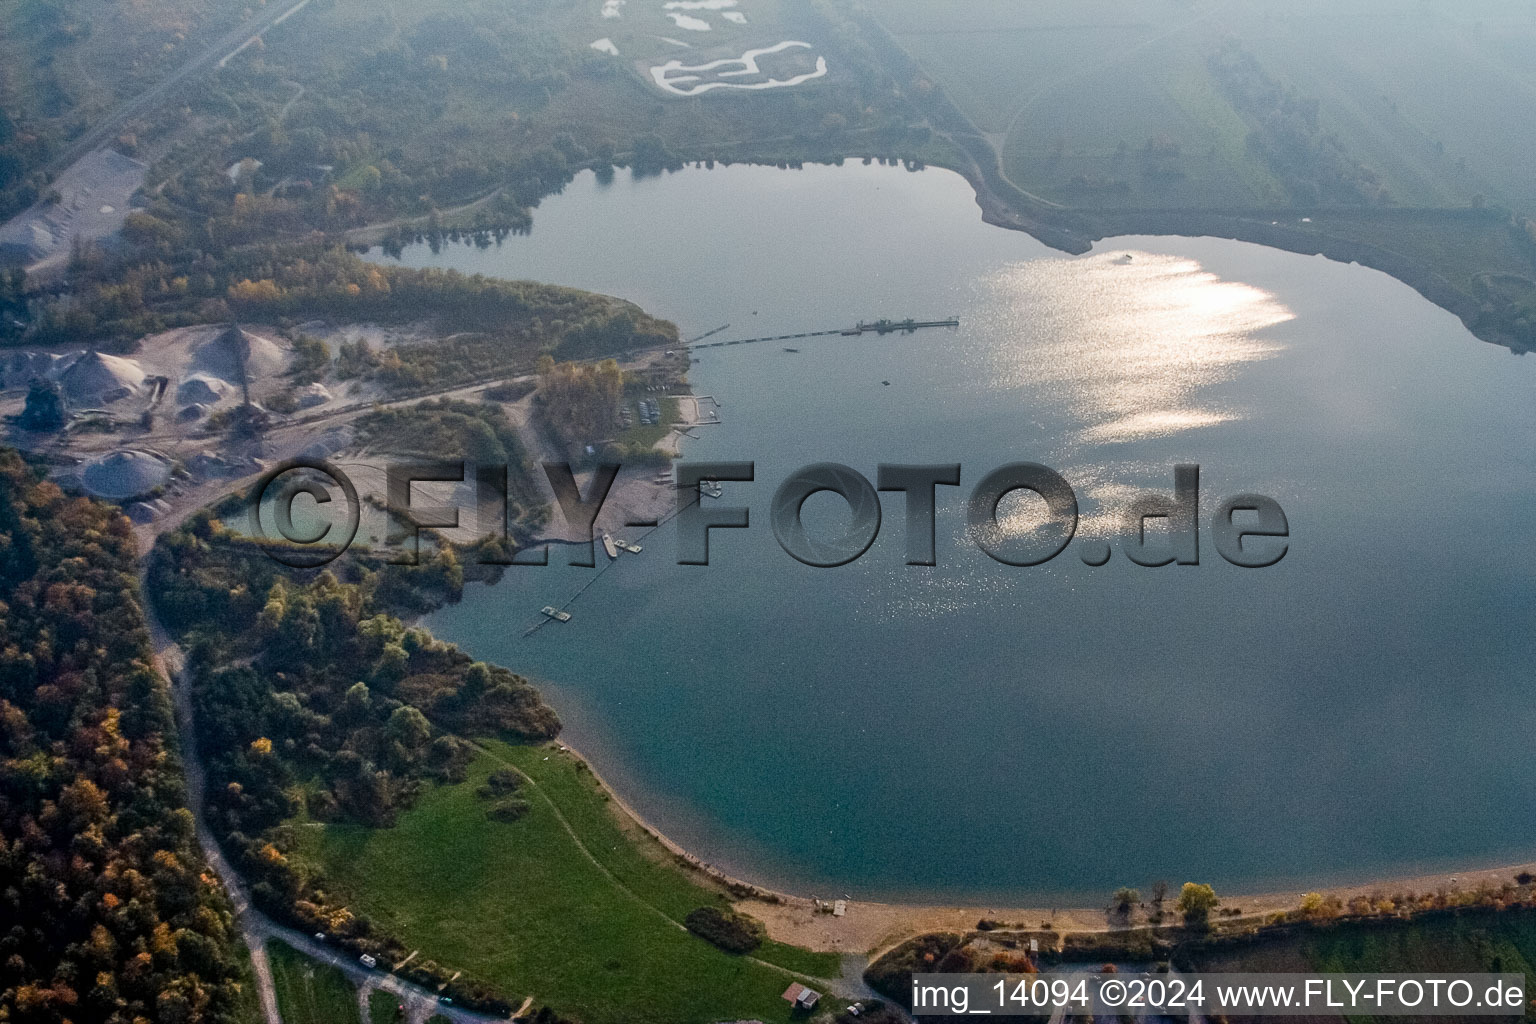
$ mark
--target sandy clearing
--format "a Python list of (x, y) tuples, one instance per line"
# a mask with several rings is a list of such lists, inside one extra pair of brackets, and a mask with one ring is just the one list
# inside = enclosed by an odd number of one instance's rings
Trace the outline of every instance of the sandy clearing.
[[(780, 904), (755, 899), (738, 902), (737, 907), (763, 921), (771, 938), (819, 951), (879, 953), (909, 938), (931, 931), (972, 931), (983, 918), (1025, 928), (1047, 928), (1063, 933), (1106, 932), (1125, 929), (1122, 921), (1111, 919), (1104, 908), (1089, 908), (928, 905), (849, 901), (844, 918), (818, 911), (812, 899), (782, 896)], [(1499, 888), (1523, 872), (1536, 873), (1535, 862), (1472, 870), (1419, 875), (1386, 877), (1361, 884), (1316, 887), (1312, 890), (1347, 902), (1358, 896), (1374, 897), (1476, 890), (1485, 886)], [(1223, 920), (1257, 920), (1299, 908), (1304, 892), (1220, 893), (1223, 906), (1240, 908), (1243, 914)]]
[[(772, 46), (749, 50), (738, 58), (726, 58), (697, 65), (686, 65), (675, 59), (649, 69), (653, 82), (664, 91), (681, 96), (696, 96), (717, 88), (759, 90), (794, 86), (827, 75), (828, 66), (824, 56), (817, 56), (814, 70), (782, 79), (767, 78), (748, 82), (736, 80), (744, 76), (755, 76), (763, 74), (757, 62), (759, 57), (794, 48), (812, 49), (810, 44), (795, 40), (787, 40)], [(705, 72), (714, 74), (712, 80), (701, 80)], [(674, 19), (681, 16), (672, 13)]]

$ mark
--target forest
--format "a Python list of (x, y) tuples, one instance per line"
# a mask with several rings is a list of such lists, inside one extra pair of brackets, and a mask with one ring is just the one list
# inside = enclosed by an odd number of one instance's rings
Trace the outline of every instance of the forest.
[(0, 921), (0, 1019), (19, 1022), (231, 1022), (252, 1020), (252, 995), (230, 906), (200, 856), (188, 807), (168, 693), (154, 667), (135, 574), (134, 544), (128, 521), (112, 506), (66, 496), (12, 451), (0, 449)]
[(557, 363), (547, 355), (538, 362), (539, 385), (537, 404), (542, 419), (554, 434), (574, 448), (614, 429), (619, 401), (624, 391), (623, 374), (616, 362), (610, 359), (594, 365), (567, 362)]
[(341, 246), (322, 243), (251, 247), (219, 254), (197, 247), (162, 242), (114, 254), (86, 253), (74, 259), (74, 293), (34, 301), (32, 329), (11, 342), (73, 344), (91, 341), (108, 350), (130, 351), (144, 335), (176, 327), (237, 319), (273, 322), (287, 318), (325, 316), (399, 323), (431, 320), (462, 335), (445, 342), (401, 347), (388, 356), (368, 360), (358, 370), (400, 390), (450, 384), (533, 363), (541, 352), (569, 350), (588, 356), (596, 347), (612, 351), (677, 343), (676, 327), (622, 300), (564, 287), (524, 281), (505, 281), (451, 271), (377, 266)]

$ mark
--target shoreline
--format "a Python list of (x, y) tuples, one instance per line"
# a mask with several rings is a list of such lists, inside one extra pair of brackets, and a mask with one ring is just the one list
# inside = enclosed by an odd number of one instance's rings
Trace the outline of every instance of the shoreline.
[[(996, 903), (936, 903), (847, 899), (845, 916), (830, 914), (830, 901), (792, 894), (733, 875), (696, 855), (661, 831), (622, 796), (582, 751), (561, 739), (552, 741), (582, 763), (609, 798), (614, 813), (650, 837), (677, 862), (680, 869), (701, 875), (709, 883), (730, 893), (735, 908), (762, 921), (770, 939), (816, 951), (875, 956), (912, 937), (932, 931), (973, 931), (984, 918), (1024, 929), (1047, 929), (1063, 934), (1127, 932), (1150, 926), (1148, 921), (1127, 924), (1111, 917), (1106, 907), (1045, 905), (1019, 906)], [(1362, 882), (1311, 885), (1306, 892), (1298, 890), (1218, 893), (1224, 907), (1239, 907), (1242, 913), (1217, 919), (1224, 922), (1253, 922), (1298, 909), (1308, 891), (1347, 902), (1358, 896), (1376, 897), (1410, 893), (1422, 895), (1502, 886), (1524, 871), (1536, 875), (1536, 861), (1435, 872), (1379, 875)], [(1170, 882), (1169, 901), (1176, 899), (1179, 882)]]
[[(1472, 295), (1417, 258), (1367, 241), (1302, 228), (1296, 210), (1220, 210), (1157, 208), (1119, 210), (1061, 209), (1030, 217), (1028, 202), (1012, 202), (1004, 192), (1016, 189), (1010, 182), (994, 182), (975, 156), (952, 137), (957, 148), (974, 162), (935, 162), (927, 165), (957, 174), (970, 185), (983, 222), (1002, 229), (1022, 232), (1052, 249), (1072, 255), (1083, 255), (1110, 239), (1129, 236), (1208, 237), (1250, 243), (1304, 256), (1321, 256), (1336, 263), (1354, 263), (1382, 273), (1408, 286), (1429, 302), (1457, 317), (1474, 337), (1522, 355), (1528, 349), (1487, 311), (1486, 296)], [(1401, 218), (1499, 221), (1499, 211), (1467, 208), (1392, 208), (1391, 215)]]

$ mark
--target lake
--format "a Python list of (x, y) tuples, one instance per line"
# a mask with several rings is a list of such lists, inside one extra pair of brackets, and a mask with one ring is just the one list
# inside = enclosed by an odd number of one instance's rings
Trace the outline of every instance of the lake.
[[(970, 188), (951, 172), (854, 165), (795, 170), (735, 167), (600, 183), (589, 173), (536, 210), (534, 231), (495, 249), (410, 247), (403, 262), (566, 284), (626, 297), (694, 336), (729, 322), (713, 341), (827, 329), (881, 317), (961, 318), (959, 329), (700, 349), (692, 388), (721, 400), (723, 425), (700, 428), (686, 460), (755, 460), (756, 482), (729, 484), (719, 506), (748, 506), (752, 527), (711, 533), (709, 566), (678, 566), (675, 525), (663, 525), (572, 604), (573, 622), (523, 636), (541, 605), (566, 601), (594, 570), (522, 568), (426, 620), (438, 636), (540, 681), (567, 722), (567, 736), (647, 819), (705, 859), (751, 880), (803, 893), (983, 902), (1103, 897), (1117, 886), (1195, 880), (1247, 891), (1530, 859), (1536, 812), (1536, 703), (1527, 692), (1535, 663), (1536, 362), (1474, 339), (1458, 320), (1391, 278), (1363, 268), (1217, 239), (1121, 238), (1068, 258), (1021, 234), (982, 225)], [(773, 490), (799, 466), (842, 462), (874, 481), (878, 463), (962, 463), (962, 486), (938, 488), (937, 566), (906, 566), (904, 497), (885, 493), (881, 533), (863, 558), (838, 568), (809, 568), (783, 552), (768, 522)], [(1085, 565), (1074, 546), (1046, 566), (1003, 566), (971, 543), (964, 515), (973, 484), (1015, 461), (1040, 461), (1068, 478), (1082, 507), (1081, 537), (1113, 537), (1116, 551), (1104, 567)], [(1176, 462), (1201, 466), (1201, 564), (1143, 568), (1124, 557), (1117, 511), (1142, 490), (1171, 494)], [(1289, 518), (1289, 553), (1269, 569), (1238, 569), (1216, 554), (1209, 524), (1218, 500), (1245, 491), (1274, 497)], [(805, 504), (812, 532), (848, 521), (838, 499), (822, 493)], [(1030, 526), (1033, 504), (1013, 496), (999, 510), (1005, 522)]]

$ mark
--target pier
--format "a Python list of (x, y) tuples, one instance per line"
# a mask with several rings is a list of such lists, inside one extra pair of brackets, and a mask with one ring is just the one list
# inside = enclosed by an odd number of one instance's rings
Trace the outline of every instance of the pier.
[(921, 321), (909, 318), (903, 320), (881, 319), (870, 322), (861, 321), (850, 327), (753, 338), (711, 342), (704, 344), (690, 344), (691, 349), (700, 349), (829, 336), (860, 336), (866, 333), (882, 335), (893, 333), (911, 333), (917, 330), (930, 328), (959, 327), (959, 318)]
[(688, 340), (687, 344), (691, 345), (704, 340), (729, 328), (731, 324), (727, 323)]

